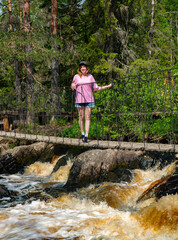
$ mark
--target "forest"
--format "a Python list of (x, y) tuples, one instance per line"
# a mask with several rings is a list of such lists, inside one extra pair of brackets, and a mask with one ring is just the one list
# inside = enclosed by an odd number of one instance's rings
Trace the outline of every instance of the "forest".
[[(177, 131), (176, 119), (177, 115), (177, 99), (178, 92), (176, 87), (178, 71), (178, 25), (177, 18), (178, 1), (174, 0), (149, 0), (81, 0), (33, 0), (1, 0), (0, 7), (0, 82), (1, 111), (4, 107), (19, 111), (20, 119), (22, 119), (22, 108), (26, 108), (26, 117), (28, 125), (35, 121), (35, 111), (42, 112), (53, 115), (54, 119), (61, 114), (74, 111), (71, 107), (71, 94), (70, 85), (74, 74), (76, 74), (79, 62), (84, 59), (89, 64), (90, 70), (99, 84), (112, 82), (114, 87), (106, 93), (96, 94), (95, 98), (98, 108), (93, 110), (95, 122), (100, 126), (97, 137), (104, 139), (106, 138), (143, 141), (143, 138), (149, 140), (158, 139), (164, 142), (175, 142)], [(74, 120), (72, 128), (66, 128), (61, 132), (57, 132), (58, 136), (77, 136), (78, 126)], [(69, 120), (68, 118), (58, 118), (57, 123), (66, 126)], [(91, 137), (96, 138), (96, 128), (91, 125)]]

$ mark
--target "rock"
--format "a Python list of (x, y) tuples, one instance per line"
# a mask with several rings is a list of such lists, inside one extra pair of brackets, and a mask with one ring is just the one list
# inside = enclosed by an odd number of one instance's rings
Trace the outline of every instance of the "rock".
[(178, 192), (178, 174), (173, 174), (175, 175), (170, 175), (162, 178), (158, 180), (157, 180), (151, 184), (145, 192), (138, 198), (137, 202), (139, 202), (143, 200), (146, 200), (150, 198), (154, 197), (158, 199), (164, 196), (171, 194), (177, 194)]
[(0, 137), (0, 144), (8, 144), (10, 146), (15, 147), (25, 145), (30, 145), (36, 142), (34, 140), (22, 139), (18, 139), (10, 137)]
[(0, 139), (0, 144), (8, 144), (10, 147), (10, 145), (14, 146), (14, 147), (19, 145), (20, 141), (19, 139), (12, 138), (8, 137), (4, 137)]
[(16, 158), (12, 156), (13, 155), (9, 153), (4, 155), (0, 158), (0, 174), (5, 174), (3, 173), (9, 174), (13, 174), (18, 172), (22, 167), (21, 168), (20, 164), (17, 163), (17, 159)]
[(166, 180), (167, 181), (162, 182), (157, 189), (157, 191), (155, 191), (155, 197), (158, 199), (162, 197), (163, 196), (169, 195), (172, 194), (178, 194), (178, 175), (171, 175), (173, 176), (169, 176)]
[[(58, 163), (56, 163), (54, 168), (53, 169), (52, 174), (58, 170), (61, 166), (63, 166), (67, 165), (68, 157), (67, 155), (63, 155), (63, 156), (58, 157), (60, 156), (55, 156), (57, 157), (57, 161), (56, 162)], [(54, 159), (55, 154), (53, 157)]]
[(37, 142), (39, 143), (34, 143), (30, 145), (20, 146), (14, 148), (11, 152), (13, 156), (17, 159), (17, 163), (21, 165), (26, 166), (31, 164), (38, 160), (38, 161), (43, 162), (51, 161), (52, 157), (54, 154), (54, 145), (43, 142)]
[[(109, 149), (105, 150), (90, 150), (83, 153), (78, 156), (74, 162), (72, 167), (70, 171), (69, 177), (65, 187), (70, 189), (74, 189), (77, 187), (83, 187), (93, 183), (100, 183), (106, 181), (120, 181), (127, 180), (131, 178), (131, 172), (127, 169), (134, 168), (140, 168), (141, 165), (139, 157), (143, 154), (142, 152), (128, 151), (119, 150), (115, 149)], [(125, 173), (124, 179), (121, 179)]]
[(1, 144), (0, 145), (0, 156), (1, 156), (5, 155), (8, 150), (10, 150), (9, 144), (7, 143), (3, 143)]
[(54, 146), (55, 145), (42, 142), (37, 142), (39, 143), (34, 143), (30, 145), (18, 146), (11, 149), (8, 146), (8, 144), (1, 144), (0, 147), (0, 151), (1, 155), (0, 160), (0, 173), (10, 173), (8, 174), (17, 173), (21, 168), (22, 170), (22, 166), (24, 167), (33, 163), (38, 160), (38, 161), (43, 162), (51, 161), (52, 157), (54, 154)]
[(0, 185), (0, 198), (7, 197), (11, 196), (10, 195), (10, 193), (6, 187), (2, 185)]

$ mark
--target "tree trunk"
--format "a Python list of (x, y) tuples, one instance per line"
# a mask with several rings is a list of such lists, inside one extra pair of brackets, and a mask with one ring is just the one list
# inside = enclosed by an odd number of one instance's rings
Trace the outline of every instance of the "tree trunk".
[(178, 46), (178, 28), (177, 19), (177, 15), (175, 13), (175, 17), (176, 29), (176, 43)]
[(54, 57), (52, 60), (52, 64), (51, 81), (51, 85), (52, 103), (52, 113), (53, 115), (51, 121), (55, 120), (57, 111), (58, 101), (58, 87), (59, 69), (59, 64), (57, 59), (55, 56), (55, 55), (57, 52), (56, 35), (57, 37), (57, 0), (51, 0), (51, 29), (54, 42), (53, 43)]
[(8, 0), (8, 4), (9, 18), (9, 27), (11, 33), (13, 31), (12, 18), (12, 7), (11, 0)]
[(51, 0), (51, 28), (52, 34), (53, 36), (57, 35), (57, 0)]
[[(25, 63), (26, 73), (26, 86), (27, 104), (27, 124), (29, 124), (33, 123), (34, 118), (33, 117), (34, 113), (33, 112), (33, 104), (32, 100), (33, 94), (33, 78), (32, 74), (33, 70), (33, 65), (31, 57), (27, 56), (26, 59)], [(30, 12), (30, 7), (29, 0), (23, 0), (23, 26), (24, 30), (26, 33), (26, 38), (29, 38), (30, 36), (31, 27)], [(30, 42), (29, 44), (25, 46), (25, 54), (28, 55), (32, 50), (32, 45)]]
[(15, 67), (14, 65), (15, 79), (15, 84), (16, 92), (17, 100), (18, 110), (20, 123), (24, 122), (23, 121), (23, 113), (21, 105), (22, 103), (22, 92), (21, 79), (19, 61), (18, 62), (17, 58), (15, 58), (14, 63)]
[[(20, 5), (20, 37), (22, 35), (23, 27), (23, 0), (21, 0)], [(20, 72), (21, 80), (23, 80), (22, 72), (22, 68), (23, 64), (21, 60), (20, 62)], [(20, 44), (20, 51), (22, 51), (22, 44)]]
[(152, 59), (151, 58), (152, 52), (152, 36), (153, 32), (154, 20), (154, 12), (155, 2), (156, 1), (152, 0), (151, 15), (151, 22), (150, 26), (149, 39), (149, 45), (148, 56), (148, 60)]
[(172, 67), (173, 63), (173, 48), (172, 50), (173, 42), (173, 23), (172, 16), (170, 16), (170, 23), (171, 37), (171, 41), (170, 39), (171, 43), (170, 56), (170, 64)]
[[(19, 70), (19, 63), (16, 57), (14, 57), (14, 70), (15, 80), (15, 84), (17, 100), (18, 110), (21, 103), (22, 98), (21, 83), (21, 78)], [(9, 28), (10, 32), (13, 32), (14, 31), (12, 17), (12, 5), (11, 0), (8, 0), (9, 19)], [(15, 49), (16, 47), (14, 40), (13, 42), (13, 37), (11, 37), (12, 41), (12, 48)], [(20, 109), (19, 111), (19, 116), (21, 120), (22, 116)]]
[[(19, 115), (20, 124), (23, 124), (23, 117), (22, 100), (22, 77), (23, 79), (22, 74), (22, 61), (17, 61), (19, 60), (15, 59), (15, 68), (16, 76), (15, 80), (16, 84), (16, 93), (18, 100), (17, 98), (18, 103), (18, 107)], [(20, 2), (20, 33), (22, 32), (23, 20), (23, 4), (22, 0)], [(22, 51), (22, 46), (20, 43), (20, 51)]]

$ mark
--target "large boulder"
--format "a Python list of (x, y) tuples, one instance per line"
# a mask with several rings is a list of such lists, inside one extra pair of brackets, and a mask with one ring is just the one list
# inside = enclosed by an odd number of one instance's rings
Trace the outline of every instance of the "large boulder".
[[(68, 180), (65, 186), (66, 188), (73, 189), (80, 187), (84, 187), (89, 184), (96, 183), (100, 183), (106, 181), (118, 182), (119, 181), (131, 181), (132, 175), (129, 169), (140, 168), (144, 168), (145, 164), (142, 158), (143, 152), (127, 151), (115, 149), (109, 149), (105, 150), (90, 150), (83, 153), (79, 155), (75, 160), (71, 169)], [(150, 163), (150, 158), (148, 160)]]
[(1, 148), (0, 148), (4, 154), (0, 157), (0, 174), (4, 173), (8, 173), (11, 174), (16, 173), (25, 167), (35, 162), (36, 161), (44, 162), (51, 161), (52, 158), (54, 154), (54, 146), (55, 145), (42, 142), (37, 142), (39, 143), (34, 143), (30, 145), (18, 146), (11, 149), (7, 147), (6, 149), (1, 143)]
[(38, 160), (38, 161), (43, 162), (51, 161), (52, 157), (54, 154), (54, 145), (43, 142), (38, 142), (30, 145), (18, 146), (14, 148), (11, 152), (13, 157), (14, 157), (17, 159), (17, 163), (21, 165), (26, 166), (31, 164)]

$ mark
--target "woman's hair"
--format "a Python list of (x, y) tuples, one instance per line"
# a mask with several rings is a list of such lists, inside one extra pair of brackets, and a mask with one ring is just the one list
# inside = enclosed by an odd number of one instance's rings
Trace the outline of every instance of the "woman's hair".
[[(81, 65), (79, 66), (77, 71), (80, 76), (81, 77), (82, 77), (81, 68), (83, 65)], [(89, 70), (88, 66), (86, 66), (86, 72), (88, 75)]]

